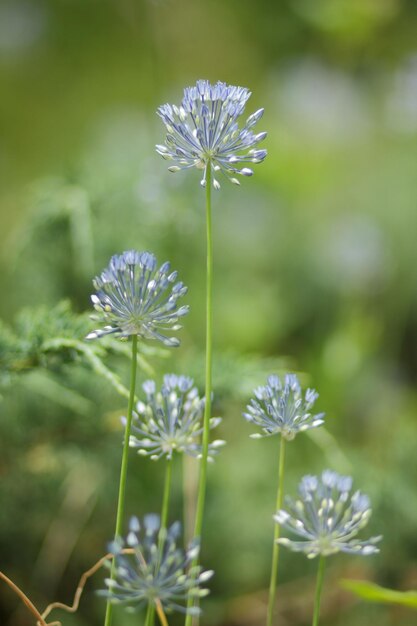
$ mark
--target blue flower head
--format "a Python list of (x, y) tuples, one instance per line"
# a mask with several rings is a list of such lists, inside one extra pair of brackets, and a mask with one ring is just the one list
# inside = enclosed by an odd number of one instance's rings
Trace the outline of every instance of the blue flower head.
[(371, 515), (370, 501), (367, 496), (358, 491), (351, 493), (352, 485), (352, 478), (345, 476), (341, 476), (330, 470), (325, 470), (320, 477), (307, 475), (303, 477), (299, 485), (299, 499), (286, 498), (286, 509), (279, 510), (274, 517), (275, 521), (300, 539), (296, 541), (288, 538), (280, 538), (277, 542), (296, 552), (304, 552), (308, 558), (313, 558), (319, 555), (328, 556), (341, 551), (352, 554), (371, 555), (379, 551), (375, 544), (382, 538), (379, 536), (363, 541), (356, 539), (356, 536), (368, 522)]
[(311, 410), (319, 394), (314, 389), (307, 389), (304, 394), (296, 374), (287, 374), (283, 382), (278, 376), (273, 375), (269, 377), (265, 386), (258, 387), (254, 392), (255, 396), (247, 407), (247, 412), (243, 414), (246, 419), (262, 429), (263, 434), (259, 433), (251, 435), (252, 439), (279, 434), (287, 440), (291, 440), (300, 432), (319, 426), (324, 423), (324, 413), (312, 414)]
[(148, 339), (156, 339), (168, 346), (179, 346), (179, 339), (165, 336), (165, 331), (174, 331), (181, 328), (177, 321), (188, 312), (189, 306), (178, 306), (178, 300), (187, 293), (187, 289), (182, 282), (177, 282), (177, 271), (170, 272), (170, 265), (167, 261), (158, 270), (155, 256), (148, 252), (139, 252), (132, 250), (113, 256), (108, 267), (92, 281), (97, 292), (90, 297), (98, 314), (91, 319), (107, 323), (104, 327), (88, 334), (87, 339), (92, 339), (113, 333), (123, 339), (133, 335)]
[[(153, 380), (144, 381), (143, 387), (146, 397), (146, 402), (138, 401), (132, 425), (132, 434), (130, 438), (130, 447), (138, 449), (138, 453), (145, 456), (150, 456), (152, 460), (156, 460), (164, 456), (170, 460), (174, 452), (183, 453), (199, 458), (203, 450), (200, 441), (203, 430), (202, 422), (205, 403), (205, 398), (200, 398), (192, 378), (170, 374), (164, 376), (162, 387), (158, 390)], [(221, 440), (216, 440), (209, 444), (209, 459), (213, 456), (225, 442)], [(210, 419), (210, 428), (214, 428), (222, 421), (218, 416)]]
[(248, 117), (240, 129), (238, 119), (243, 113), (251, 93), (248, 89), (219, 82), (213, 85), (206, 80), (198, 80), (195, 86), (184, 89), (184, 96), (180, 106), (166, 104), (158, 108), (157, 112), (166, 126), (167, 133), (164, 145), (157, 145), (156, 150), (165, 159), (175, 163), (168, 169), (173, 172), (194, 167), (203, 171), (202, 186), (206, 186), (207, 168), (211, 165), (214, 175), (212, 181), (215, 189), (220, 189), (220, 184), (215, 175), (220, 172), (228, 177), (232, 183), (239, 185), (238, 176), (251, 176), (254, 171), (245, 165), (263, 162), (268, 152), (264, 149), (258, 149), (258, 145), (266, 136), (266, 132), (254, 133), (252, 129), (263, 115), (264, 109), (260, 109)]
[(199, 598), (208, 595), (208, 590), (203, 586), (213, 575), (213, 571), (203, 571), (201, 566), (192, 566), (193, 560), (198, 556), (199, 550), (198, 543), (194, 542), (185, 551), (177, 545), (181, 534), (181, 526), (179, 522), (174, 523), (164, 534), (161, 542), (159, 515), (152, 514), (144, 517), (142, 525), (135, 516), (130, 519), (129, 532), (125, 541), (120, 539), (110, 544), (109, 551), (114, 554), (114, 579), (108, 577), (105, 581), (107, 589), (98, 593), (115, 604), (124, 605), (128, 611), (133, 612), (141, 609), (147, 605), (155, 605), (160, 602), (164, 610), (195, 614), (200, 612), (197, 607), (186, 608), (189, 597)]

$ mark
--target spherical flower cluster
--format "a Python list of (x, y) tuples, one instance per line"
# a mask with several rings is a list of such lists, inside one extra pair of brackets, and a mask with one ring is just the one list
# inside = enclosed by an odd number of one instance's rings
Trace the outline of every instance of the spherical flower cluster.
[[(193, 386), (193, 380), (188, 377), (169, 374), (164, 376), (162, 387), (158, 392), (155, 381), (151, 380), (146, 381), (143, 385), (143, 389), (146, 395), (146, 402), (138, 402), (132, 426), (132, 434), (130, 438), (130, 446), (138, 449), (138, 453), (150, 457), (155, 461), (165, 455), (169, 460), (175, 451), (196, 457), (200, 457), (202, 448), (200, 442), (201, 435), (203, 431), (202, 420), (205, 403), (205, 399), (199, 397), (197, 388)], [(225, 442), (221, 440), (215, 440), (209, 446), (210, 459)], [(210, 427), (214, 428), (221, 422), (221, 418), (215, 417), (210, 419)]]
[(165, 610), (175, 610), (184, 613), (198, 613), (199, 609), (195, 607), (187, 609), (186, 604), (189, 597), (202, 597), (208, 594), (208, 590), (202, 586), (213, 576), (213, 571), (203, 571), (200, 566), (191, 566), (192, 561), (198, 556), (199, 548), (196, 542), (192, 543), (186, 551), (178, 547), (177, 543), (181, 533), (181, 525), (177, 521), (167, 530), (161, 541), (159, 516), (152, 514), (144, 517), (143, 528), (136, 517), (131, 518), (126, 541), (118, 540), (111, 543), (109, 549), (114, 555), (114, 577), (104, 580), (108, 589), (98, 592), (114, 604), (122, 604), (130, 611), (136, 611), (149, 604), (154, 605), (159, 601)]
[[(215, 173), (220, 172), (224, 174), (235, 184), (240, 184), (235, 175), (250, 176), (254, 173), (251, 168), (239, 166), (248, 163), (260, 163), (265, 159), (267, 151), (254, 147), (266, 137), (266, 132), (255, 134), (252, 129), (262, 116), (264, 110), (260, 109), (248, 118), (241, 129), (238, 125), (238, 118), (243, 114), (246, 103), (251, 94), (248, 89), (236, 86), (229, 86), (221, 82), (212, 85), (206, 80), (198, 80), (195, 86), (184, 89), (184, 97), (180, 106), (166, 104), (158, 108), (157, 112), (165, 124), (167, 131), (165, 145), (157, 145), (156, 150), (164, 159), (176, 162), (168, 169), (173, 172), (194, 167), (203, 170), (202, 186), (206, 186), (207, 169), (210, 165)], [(216, 190), (220, 188), (220, 182), (213, 176), (213, 185)]]
[(189, 306), (178, 307), (177, 301), (186, 294), (187, 289), (182, 282), (177, 282), (177, 271), (170, 272), (170, 265), (167, 261), (158, 270), (155, 256), (148, 252), (139, 252), (131, 250), (119, 255), (113, 256), (108, 267), (92, 281), (97, 292), (91, 296), (94, 307), (100, 315), (92, 316), (94, 320), (108, 323), (104, 328), (90, 332), (86, 339), (92, 339), (115, 332), (121, 339), (134, 335), (147, 339), (155, 339), (167, 346), (179, 346), (179, 339), (165, 336), (164, 331), (174, 331), (181, 328), (177, 321), (188, 312)]
[(354, 539), (360, 530), (367, 524), (371, 514), (369, 498), (365, 495), (356, 490), (351, 496), (352, 481), (350, 477), (340, 476), (335, 471), (325, 470), (320, 477), (312, 476), (303, 476), (299, 486), (299, 499), (286, 498), (286, 510), (279, 510), (274, 517), (276, 522), (299, 537), (302, 541), (296, 541), (281, 537), (277, 542), (297, 552), (304, 552), (308, 558), (313, 558), (319, 555), (326, 556), (339, 552), (366, 555), (376, 554), (379, 550), (375, 545), (382, 537), (373, 537), (365, 541)]
[(243, 414), (246, 419), (262, 429), (264, 434), (252, 434), (251, 438), (258, 438), (279, 433), (287, 440), (292, 440), (297, 433), (319, 426), (324, 423), (324, 413), (314, 415), (310, 412), (318, 396), (317, 391), (308, 388), (303, 396), (299, 381), (296, 375), (287, 373), (283, 384), (278, 376), (273, 375), (268, 378), (267, 385), (258, 387), (254, 392), (255, 396), (247, 407), (247, 413)]

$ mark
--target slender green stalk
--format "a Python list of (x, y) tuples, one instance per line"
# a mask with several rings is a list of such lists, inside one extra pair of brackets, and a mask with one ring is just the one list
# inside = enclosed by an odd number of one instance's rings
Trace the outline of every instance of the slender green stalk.
[(166, 469), (164, 489), (162, 505), (161, 514), (160, 537), (164, 535), (163, 531), (166, 531), (167, 527), (169, 506), (170, 496), (172, 477), (172, 469), (173, 459), (169, 457), (166, 462)]
[(145, 625), (143, 626), (149, 626), (151, 625), (154, 613), (154, 609), (153, 604), (149, 603), (148, 604), (145, 620)]
[[(277, 580), (279, 557), (279, 545), (277, 541), (280, 535), (280, 527), (278, 523), (275, 523), (274, 532), (273, 547), (271, 573), (269, 592), (269, 596), (266, 626), (272, 626), (273, 620), (275, 601)], [(276, 504), (276, 511), (282, 508), (283, 492), (284, 465), (285, 461), (285, 439), (281, 434), (280, 439), (279, 468), (278, 473), (278, 484)]]
[[(161, 514), (161, 520), (158, 545), (161, 552), (166, 534), (168, 518), (169, 504), (171, 487), (172, 477), (172, 457), (171, 459), (167, 459), (164, 489)], [(155, 622), (155, 607), (152, 605), (150, 609), (149, 626), (153, 626)]]
[[(134, 404), (136, 383), (137, 361), (137, 335), (132, 335), (132, 354), (131, 373), (127, 420), (126, 424), (122, 457), (120, 475), (118, 502), (117, 508), (115, 532), (115, 538), (122, 536), (123, 526), (124, 512), (126, 485), (128, 462), (129, 443)], [(109, 599), (107, 602), (104, 626), (110, 626), (112, 621), (113, 607)], [(113, 581), (115, 564), (114, 559), (113, 560), (110, 577)]]
[(184, 539), (187, 544), (190, 542), (193, 536), (195, 512), (195, 506), (198, 481), (198, 476), (196, 471), (199, 461), (183, 453), (182, 458), (182, 479), (183, 501), (183, 513), (184, 535)]
[(152, 603), (152, 605), (149, 605), (148, 611), (149, 613), (149, 617), (147, 612), (146, 622), (146, 626), (154, 626), (155, 622), (155, 607)]
[(212, 238), (211, 199), (211, 165), (207, 165), (206, 190), (206, 220), (207, 238), (206, 291), (206, 359), (205, 366), (206, 370), (205, 375), (205, 408), (203, 426), (202, 449), (202, 457), (200, 465), (199, 485), (196, 512), (194, 535), (196, 537), (201, 537), (203, 522), (207, 476), (207, 465), (209, 446), (211, 407), (212, 381), (212, 285), (213, 261)]
[[(211, 181), (212, 177), (211, 164), (207, 164), (206, 187), (206, 231), (207, 249), (206, 272), (206, 341), (205, 384), (205, 408), (203, 425), (202, 448), (202, 456), (201, 460), (194, 532), (194, 537), (201, 538), (203, 522), (207, 477), (207, 467), (209, 444), (211, 409), (212, 379), (212, 287), (213, 265), (212, 227), (211, 204)], [(185, 626), (191, 626), (193, 620), (192, 615), (187, 614), (185, 622)], [(188, 607), (193, 606), (194, 601), (191, 597), (188, 602)], [(192, 565), (196, 565), (197, 561), (196, 558)]]
[(324, 577), (325, 563), (325, 557), (320, 555), (317, 577), (315, 597), (314, 609), (312, 626), (318, 626), (319, 622), (320, 606), (321, 596), (323, 584)]

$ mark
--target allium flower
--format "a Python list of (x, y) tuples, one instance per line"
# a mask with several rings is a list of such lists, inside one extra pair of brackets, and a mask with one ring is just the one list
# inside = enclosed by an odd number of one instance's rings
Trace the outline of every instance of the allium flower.
[[(164, 159), (176, 162), (168, 169), (173, 172), (194, 167), (203, 170), (202, 186), (206, 186), (207, 168), (210, 163), (215, 173), (220, 171), (236, 184), (240, 184), (235, 175), (251, 176), (254, 172), (247, 167), (240, 167), (241, 164), (262, 162), (267, 155), (267, 150), (254, 148), (266, 137), (266, 132), (255, 134), (251, 130), (262, 116), (264, 109), (260, 109), (251, 115), (240, 130), (237, 120), (243, 114), (246, 103), (252, 93), (248, 89), (236, 86), (229, 86), (221, 82), (212, 85), (206, 80), (199, 80), (194, 87), (185, 88), (181, 106), (166, 104), (158, 108), (157, 113), (162, 119), (168, 131), (164, 145), (157, 145), (156, 150)], [(220, 185), (217, 179), (213, 177), (213, 187), (219, 189)]]
[(273, 435), (279, 433), (287, 440), (292, 440), (297, 433), (319, 426), (324, 423), (324, 413), (313, 415), (310, 411), (318, 397), (318, 393), (312, 389), (307, 389), (304, 396), (297, 376), (293, 374), (286, 374), (283, 384), (278, 376), (273, 375), (268, 378), (267, 385), (258, 387), (254, 392), (256, 398), (252, 399), (247, 407), (248, 412), (243, 414), (247, 420), (262, 428), (264, 434), (252, 434), (251, 438), (258, 438)]
[(286, 504), (287, 510), (279, 510), (274, 517), (276, 522), (299, 537), (302, 541), (294, 541), (287, 538), (279, 538), (278, 543), (287, 547), (296, 552), (304, 552), (308, 558), (313, 558), (319, 555), (326, 556), (339, 552), (356, 554), (369, 555), (379, 552), (375, 545), (382, 537), (373, 537), (365, 541), (354, 539), (360, 530), (367, 524), (371, 514), (370, 502), (367, 496), (357, 491), (351, 495), (352, 481), (350, 477), (341, 476), (331, 470), (325, 470), (320, 477), (305, 475), (299, 485), (299, 499), (286, 498)]
[[(199, 613), (199, 608), (186, 609), (186, 605), (189, 596), (202, 597), (208, 594), (208, 590), (201, 586), (213, 576), (213, 571), (202, 571), (201, 566), (189, 567), (193, 560), (199, 554), (199, 546), (194, 541), (186, 551), (176, 546), (181, 533), (181, 526), (178, 521), (168, 529), (162, 543), (159, 534), (160, 516), (152, 514), (144, 517), (143, 528), (136, 517), (130, 518), (129, 533), (125, 542), (120, 539), (110, 544), (109, 549), (114, 555), (115, 564), (114, 579), (108, 578), (104, 581), (108, 589), (98, 592), (113, 603), (125, 605), (128, 611), (136, 611), (149, 604), (155, 604), (158, 600), (165, 610), (175, 610), (185, 613)], [(126, 548), (132, 552), (126, 555)]]
[(121, 339), (134, 335), (148, 339), (156, 339), (168, 346), (179, 346), (179, 339), (168, 337), (160, 332), (181, 329), (178, 320), (188, 312), (189, 306), (178, 307), (177, 301), (188, 291), (182, 282), (177, 282), (177, 271), (170, 272), (170, 265), (167, 261), (158, 270), (155, 256), (148, 252), (139, 252), (132, 250), (113, 256), (108, 267), (92, 281), (97, 293), (91, 296), (94, 307), (100, 314), (91, 318), (109, 324), (88, 334), (87, 339), (92, 339), (115, 332)]
[[(146, 395), (146, 402), (138, 402), (132, 428), (133, 434), (130, 438), (130, 446), (138, 449), (138, 453), (145, 456), (150, 455), (154, 461), (165, 455), (169, 460), (175, 451), (197, 457), (201, 456), (202, 447), (199, 442), (203, 430), (202, 419), (204, 411), (205, 399), (199, 397), (197, 388), (193, 386), (193, 380), (188, 377), (171, 374), (164, 376), (163, 383), (161, 390), (157, 391), (155, 381), (149, 380), (143, 384), (143, 389)], [(225, 442), (221, 440), (215, 440), (209, 446), (209, 454), (214, 455)], [(215, 417), (210, 419), (210, 427), (214, 428), (221, 422), (221, 418)]]

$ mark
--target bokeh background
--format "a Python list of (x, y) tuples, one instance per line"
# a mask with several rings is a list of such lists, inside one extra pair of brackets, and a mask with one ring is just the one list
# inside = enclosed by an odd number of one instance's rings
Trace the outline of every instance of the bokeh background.
[[(142, 378), (170, 371), (191, 374), (202, 388), (204, 373), (204, 197), (197, 172), (170, 174), (154, 150), (165, 134), (154, 109), (164, 102), (180, 103), (183, 87), (203, 78), (248, 86), (253, 92), (247, 112), (266, 107), (258, 130), (267, 130), (268, 158), (239, 189), (225, 182), (214, 198), (215, 286), (215, 413), (225, 417), (218, 434), (229, 443), (210, 470), (203, 562), (216, 571), (204, 616), (205, 624), (251, 626), (263, 624), (268, 582), (279, 440), (253, 441), (241, 413), (253, 390), (272, 372), (296, 371), (320, 392), (319, 408), (327, 413), (326, 429), (299, 437), (288, 448), (286, 490), (292, 494), (301, 475), (329, 467), (354, 475), (355, 484), (371, 496), (375, 509), (368, 533), (385, 535), (380, 556), (369, 558), (335, 557), (330, 561), (322, 612), (322, 626), (413, 625), (417, 615), (410, 610), (367, 604), (340, 588), (342, 578), (364, 578), (398, 589), (417, 589), (417, 392), (416, 182), (417, 178), (417, 4), (412, 0), (206, 0), (3, 0), (0, 5), (0, 135), (1, 267), (0, 568), (17, 582), (40, 608), (55, 599), (70, 602), (80, 576), (102, 555), (112, 534), (122, 437), (120, 423), (126, 401), (104, 377), (110, 368), (125, 382), (128, 359), (110, 342), (84, 349), (83, 336), (91, 326), (88, 317), (91, 278), (106, 265), (111, 254), (133, 247), (153, 250), (161, 261), (170, 260), (188, 286), (191, 311), (181, 332), (182, 348), (168, 353), (149, 345), (143, 348)], [(277, 625), (300, 626), (310, 623), (316, 564), (282, 550)], [(160, 508), (163, 466), (131, 454), (127, 512), (140, 515)], [(103, 584), (99, 573), (88, 585), (77, 615), (55, 614), (67, 626), (95, 626), (103, 621), (103, 602), (93, 592)], [(32, 617), (4, 585), (0, 587), (0, 623), (5, 626), (33, 625)], [(195, 466), (177, 463), (172, 519), (182, 517), (181, 481), (192, 492)], [(118, 613), (117, 622), (129, 626), (142, 619)]]

